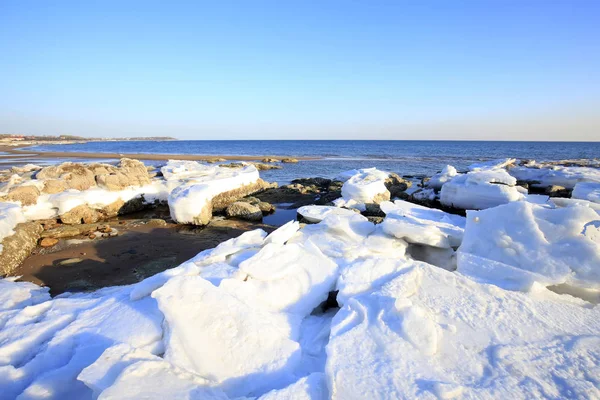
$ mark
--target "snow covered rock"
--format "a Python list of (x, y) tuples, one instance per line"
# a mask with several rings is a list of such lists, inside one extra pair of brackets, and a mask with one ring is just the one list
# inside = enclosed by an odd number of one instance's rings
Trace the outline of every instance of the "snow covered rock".
[(471, 164), (468, 168), (471, 171), (480, 171), (502, 169), (511, 166), (515, 165), (516, 159), (514, 158), (506, 158), (504, 159), (500, 159), (492, 160), (484, 162)]
[(600, 203), (600, 183), (588, 182), (581, 182), (576, 184), (573, 190), (572, 194), (572, 198), (579, 199), (587, 200), (596, 203)]
[(388, 234), (405, 240), (410, 243), (424, 244), (431, 246), (443, 248), (458, 247), (461, 243), (464, 232), (464, 228), (466, 221), (464, 217), (447, 213), (437, 209), (432, 209), (397, 199), (394, 203), (388, 202), (381, 203), (381, 210), (386, 213), (386, 217), (381, 225), (384, 232)]
[(482, 281), (517, 290), (528, 290), (536, 281), (546, 285), (566, 284), (589, 289), (600, 289), (600, 215), (590, 208), (576, 205), (571, 207), (553, 209), (525, 202), (516, 202), (483, 211), (469, 212), (463, 242), (458, 252), (458, 271)]
[(14, 230), (17, 224), (27, 221), (22, 211), (21, 208), (18, 204), (10, 203), (0, 202), (0, 254), (2, 251), (2, 242), (6, 237), (14, 234), (16, 232)]
[(157, 299), (159, 307), (165, 317), (167, 331), (164, 338), (165, 346), (165, 360), (180, 368), (190, 371), (214, 381), (230, 396), (240, 396), (262, 394), (266, 388), (281, 386), (285, 383), (293, 381), (292, 371), (300, 359), (300, 345), (295, 341), (298, 322), (286, 314), (270, 313), (250, 306), (233, 295), (198, 276), (183, 276), (172, 278), (162, 287), (154, 292), (152, 296)]
[(349, 209), (341, 208), (339, 207), (329, 206), (309, 205), (298, 208), (297, 213), (301, 215), (307, 221), (313, 223), (317, 223), (323, 220), (327, 216), (331, 214), (344, 216), (348, 216), (356, 214), (356, 212)]
[(554, 185), (564, 187), (568, 189), (573, 189), (578, 182), (591, 182), (600, 183), (600, 169), (587, 167), (572, 167), (554, 166), (549, 168), (540, 168), (518, 167), (510, 169), (510, 174), (520, 181), (529, 182), (532, 187), (546, 187)]
[(541, 287), (533, 294), (506, 291), (494, 286), (478, 284), (463, 276), (421, 263), (417, 263), (387, 283), (379, 291), (351, 298), (334, 317), (327, 352), (326, 372), (331, 399), (465, 398), (520, 398), (553, 397), (592, 398), (599, 396), (597, 359), (600, 355), (600, 309), (587, 307), (582, 300), (566, 299)]
[(240, 168), (222, 168), (218, 166), (208, 166), (197, 163), (171, 161), (161, 170), (171, 186), (179, 184), (171, 192), (168, 199), (169, 206), (172, 218), (179, 223), (185, 223), (201, 225), (207, 224), (211, 220), (215, 198), (220, 196), (229, 198), (224, 206), (240, 198), (262, 189), (264, 182), (260, 179), (258, 171), (253, 165), (245, 165)]
[(458, 175), (457, 169), (450, 165), (448, 165), (443, 168), (441, 172), (434, 175), (431, 178), (427, 183), (428, 187), (439, 191), (445, 183), (449, 181)]
[(510, 175), (504, 170), (501, 169), (472, 172), (458, 176), (443, 185), (440, 196), (440, 202), (446, 206), (464, 209), (484, 209), (515, 201), (523, 200), (525, 198), (526, 190), (516, 186), (516, 179)]
[(336, 206), (340, 206), (354, 207), (359, 209), (364, 208), (365, 203), (378, 203), (390, 199), (390, 193), (386, 186), (386, 181), (389, 177), (389, 173), (378, 170), (375, 168), (359, 169), (356, 174), (352, 175), (349, 179), (346, 180), (342, 187), (342, 198), (335, 201)]

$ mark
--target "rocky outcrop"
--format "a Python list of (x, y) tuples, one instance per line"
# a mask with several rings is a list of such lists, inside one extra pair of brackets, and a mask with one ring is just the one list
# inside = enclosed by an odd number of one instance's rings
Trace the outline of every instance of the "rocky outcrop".
[(226, 211), (226, 215), (229, 217), (237, 218), (249, 221), (258, 221), (262, 220), (263, 214), (261, 210), (258, 206), (245, 202), (235, 202), (227, 207)]
[(274, 212), (275, 210), (275, 206), (267, 202), (262, 201), (259, 199), (255, 197), (248, 197), (238, 200), (241, 202), (245, 202), (250, 204), (256, 206), (262, 211), (263, 215), (267, 215)]
[(550, 197), (571, 197), (572, 190), (570, 189), (566, 189), (566, 188), (562, 186), (552, 185), (553, 186), (548, 186), (545, 190), (545, 194), (549, 196)]
[(283, 163), (298, 163), (298, 160), (294, 158), (284, 158), (280, 161)]
[(14, 187), (10, 189), (8, 194), (1, 199), (4, 201), (20, 201), (22, 206), (27, 206), (35, 204), (40, 194), (39, 190), (35, 186), (29, 185), (24, 186), (20, 186)]
[(271, 165), (260, 163), (253, 163), (254, 166), (260, 171), (265, 170), (282, 169), (282, 167), (277, 165)]
[(406, 180), (402, 178), (398, 175), (392, 172), (387, 180), (386, 178), (385, 185), (390, 193), (391, 197), (400, 197), (406, 190), (412, 186), (412, 182)]
[(141, 161), (125, 158), (121, 159), (118, 167), (116, 170), (98, 171), (104, 173), (96, 173), (96, 181), (98, 185), (112, 191), (118, 191), (130, 186), (142, 186), (150, 183), (150, 177), (146, 167)]
[(261, 162), (266, 163), (273, 163), (280, 162), (280, 160), (275, 158), (270, 158), (268, 157), (261, 160), (263, 161)]
[(60, 219), (63, 224), (71, 225), (78, 224), (91, 224), (96, 222), (100, 220), (101, 215), (98, 211), (93, 209), (86, 205), (80, 205), (75, 207), (69, 211), (61, 215)]
[(10, 275), (31, 253), (35, 249), (41, 233), (43, 229), (40, 223), (32, 222), (27, 222), (16, 225), (14, 234), (5, 238), (2, 243), (3, 248), (0, 254), (0, 273), (3, 275)]

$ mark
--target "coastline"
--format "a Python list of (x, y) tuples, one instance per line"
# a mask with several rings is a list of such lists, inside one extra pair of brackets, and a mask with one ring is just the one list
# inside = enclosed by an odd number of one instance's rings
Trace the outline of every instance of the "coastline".
[[(98, 153), (54, 151), (50, 152), (33, 151), (29, 151), (27, 147), (1, 145), (0, 152), (9, 153), (0, 155), (0, 164), (4, 164), (3, 159), (14, 159), (16, 156), (19, 160), (35, 162), (36, 159), (48, 158), (65, 159), (112, 159), (129, 158), (138, 160), (163, 161), (172, 160), (197, 161), (202, 161), (218, 159), (222, 159), (234, 161), (260, 161), (265, 158), (271, 158), (284, 159), (293, 157), (280, 155), (245, 156), (235, 155), (201, 155), (179, 154), (157, 154), (135, 153)], [(304, 161), (321, 159), (318, 157), (309, 157), (293, 156), (294, 159)]]

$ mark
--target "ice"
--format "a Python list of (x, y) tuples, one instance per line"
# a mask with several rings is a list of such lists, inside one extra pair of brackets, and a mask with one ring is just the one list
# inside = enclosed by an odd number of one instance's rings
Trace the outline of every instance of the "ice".
[(32, 306), (45, 301), (50, 300), (49, 289), (34, 284), (29, 282), (15, 282), (15, 278), (7, 278), (3, 279), (0, 279), (0, 316), (3, 311), (22, 308), (28, 306)]
[(445, 183), (449, 181), (453, 178), (458, 175), (457, 169), (450, 165), (446, 165), (441, 172), (434, 175), (431, 178), (427, 183), (427, 186), (431, 188), (436, 190), (440, 190)]
[(276, 390), (269, 392), (258, 399), (259, 400), (324, 400), (328, 399), (328, 390), (324, 373), (314, 373), (306, 377), (302, 378), (293, 384), (283, 389)]
[(14, 234), (14, 229), (18, 223), (26, 222), (26, 219), (21, 210), (21, 208), (18, 204), (12, 203), (0, 202), (0, 253), (2, 252), (3, 248), (1, 243), (6, 237)]
[(283, 225), (271, 233), (265, 238), (264, 242), (265, 244), (272, 243), (279, 244), (283, 244), (289, 240), (292, 236), (296, 234), (300, 226), (299, 222), (295, 221), (290, 221)]
[(576, 184), (573, 190), (572, 194), (572, 198), (579, 199), (587, 200), (596, 203), (600, 203), (600, 183), (586, 182), (581, 182)]
[(186, 162), (184, 171), (180, 171), (181, 165), (173, 169), (177, 172), (169, 172), (170, 164), (165, 167), (170, 180), (184, 178), (186, 179), (171, 191), (168, 201), (172, 218), (179, 223), (198, 223), (199, 219), (206, 218), (210, 219), (211, 214), (207, 217), (205, 213), (212, 212), (211, 200), (219, 194), (239, 188), (243, 186), (256, 183), (259, 179), (259, 173), (254, 165), (245, 165), (240, 168), (207, 167), (199, 164), (192, 169)]
[(506, 158), (504, 159), (500, 159), (492, 160), (484, 162), (471, 164), (468, 168), (471, 171), (477, 171), (492, 170), (504, 168), (515, 164), (516, 160), (515, 158)]
[(316, 223), (321, 222), (327, 215), (333, 214), (342, 216), (346, 216), (355, 214), (355, 211), (348, 209), (338, 207), (330, 206), (326, 206), (310, 205), (298, 208), (297, 213), (301, 215), (305, 219), (309, 222)]
[(535, 281), (546, 285), (564, 283), (583, 288), (600, 289), (600, 216), (593, 210), (587, 207), (577, 206), (553, 209), (525, 202), (516, 202), (491, 209), (475, 212), (469, 212), (463, 242), (458, 252), (458, 271), (490, 283), (496, 283), (512, 289), (528, 290)]
[(386, 213), (386, 217), (381, 225), (384, 232), (388, 234), (405, 240), (410, 243), (425, 244), (431, 246), (445, 248), (454, 247), (458, 247), (461, 243), (464, 232), (464, 228), (466, 221), (464, 217), (447, 213), (440, 210), (428, 208), (397, 199), (394, 203), (388, 202), (382, 202), (381, 207), (382, 211)]
[(515, 398), (556, 397), (593, 398), (599, 396), (597, 359), (600, 355), (600, 319), (600, 309), (584, 307), (585, 302), (574, 300), (569, 301), (542, 288), (531, 294), (507, 291), (494, 286), (479, 284), (459, 275), (420, 262), (387, 283), (378, 291), (350, 299), (334, 318), (327, 353), (326, 372), (332, 399), (461, 398)]
[(539, 168), (517, 167), (510, 169), (510, 174), (520, 181), (529, 181), (532, 187), (545, 187), (555, 185), (564, 187), (568, 189), (573, 189), (578, 182), (591, 182), (600, 183), (600, 169), (587, 167), (570, 167), (554, 166), (549, 168)]
[(295, 244), (279, 245), (274, 243), (265, 245), (256, 255), (240, 264), (238, 269), (245, 274), (245, 280), (227, 279), (222, 281), (220, 287), (231, 294), (243, 299), (246, 303), (265, 310), (276, 312), (280, 311), (299, 315), (303, 317), (307, 315), (322, 302), (327, 299), (328, 294), (333, 288), (337, 277), (338, 265), (321, 252), (318, 247), (309, 241), (303, 244)]
[(182, 276), (173, 278), (153, 293), (165, 318), (166, 330), (164, 339), (165, 345), (165, 360), (176, 366), (212, 380), (230, 396), (240, 396), (261, 394), (268, 388), (284, 387), (293, 377), (292, 371), (300, 360), (300, 347), (296, 339), (298, 329), (296, 320), (284, 314), (266, 312), (250, 306), (229, 293), (198, 276)]
[(456, 177), (442, 186), (440, 198), (440, 202), (446, 206), (464, 209), (484, 209), (493, 207), (513, 201), (517, 201), (525, 199), (526, 190), (515, 185), (517, 180), (502, 169), (471, 172)]
[(229, 400), (228, 396), (218, 389), (208, 386), (209, 381), (194, 374), (176, 367), (163, 360), (155, 360), (151, 361), (139, 361), (125, 368), (113, 384), (101, 393), (99, 400), (152, 399), (152, 400), (175, 399), (206, 400)]
[(358, 172), (345, 181), (342, 187), (342, 198), (349, 207), (355, 205), (363, 205), (366, 203), (378, 203), (382, 200), (389, 200), (390, 195), (385, 184), (386, 179), (389, 177), (389, 173), (378, 170), (374, 168), (359, 169)]

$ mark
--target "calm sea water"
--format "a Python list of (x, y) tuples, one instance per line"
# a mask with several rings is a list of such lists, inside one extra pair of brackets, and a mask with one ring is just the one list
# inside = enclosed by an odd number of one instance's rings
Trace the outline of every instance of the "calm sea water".
[(149, 153), (172, 154), (284, 156), (298, 157), (307, 156), (320, 157), (318, 160), (302, 161), (297, 164), (283, 164), (283, 170), (262, 171), (261, 174), (265, 179), (285, 183), (295, 178), (316, 176), (333, 177), (342, 171), (355, 168), (375, 167), (405, 175), (430, 175), (440, 170), (447, 164), (453, 165), (460, 170), (475, 162), (500, 158), (511, 157), (543, 161), (576, 158), (600, 158), (600, 142), (500, 142), (466, 141), (295, 141), (276, 140), (278, 141), (169, 141), (165, 142), (147, 141), (111, 142), (93, 142), (82, 144), (39, 146), (35, 150), (104, 153)]

